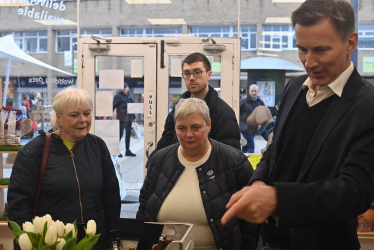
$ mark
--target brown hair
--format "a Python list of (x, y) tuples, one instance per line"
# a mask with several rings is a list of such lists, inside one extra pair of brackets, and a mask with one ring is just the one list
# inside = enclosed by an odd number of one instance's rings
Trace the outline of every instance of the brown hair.
[(355, 20), (354, 11), (352, 6), (349, 1), (345, 0), (307, 0), (299, 6), (299, 8), (294, 11), (291, 16), (293, 28), (298, 24), (302, 26), (311, 26), (317, 23), (320, 19), (326, 18), (330, 19), (334, 24), (343, 41), (347, 39), (355, 30)]
[(181, 66), (183, 71), (183, 67), (184, 63), (189, 64), (191, 64), (197, 62), (203, 62), (204, 66), (205, 67), (207, 72), (210, 71), (211, 71), (211, 66), (210, 62), (206, 56), (200, 53), (196, 52), (187, 56), (183, 61)]

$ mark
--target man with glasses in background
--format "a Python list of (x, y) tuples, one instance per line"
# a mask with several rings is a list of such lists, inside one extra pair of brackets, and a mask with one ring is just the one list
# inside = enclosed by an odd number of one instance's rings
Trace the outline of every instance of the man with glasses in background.
[[(211, 130), (208, 137), (240, 150), (240, 135), (238, 123), (233, 110), (229, 105), (218, 96), (218, 92), (208, 84), (208, 82), (212, 76), (211, 65), (207, 57), (200, 53), (192, 53), (185, 58), (182, 63), (182, 74), (188, 91), (182, 94), (180, 98), (184, 99), (192, 97), (202, 99), (206, 102), (210, 110), (211, 124)], [(175, 130), (174, 114), (175, 110), (173, 109), (167, 116), (162, 137), (158, 143), (156, 148), (153, 153), (160, 149), (178, 142)]]

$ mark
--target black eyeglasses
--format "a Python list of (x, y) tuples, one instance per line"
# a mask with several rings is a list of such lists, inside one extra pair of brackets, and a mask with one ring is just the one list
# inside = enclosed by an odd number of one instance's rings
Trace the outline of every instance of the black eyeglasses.
[(183, 78), (188, 79), (192, 76), (190, 75), (193, 75), (195, 79), (196, 78), (200, 78), (202, 74), (202, 72), (208, 72), (206, 71), (195, 71), (191, 73), (191, 72), (182, 73)]

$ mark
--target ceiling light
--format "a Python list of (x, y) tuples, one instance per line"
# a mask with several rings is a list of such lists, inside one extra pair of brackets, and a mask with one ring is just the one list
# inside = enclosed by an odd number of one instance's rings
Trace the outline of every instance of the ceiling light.
[(266, 19), (266, 23), (291, 23), (291, 18), (289, 17), (267, 17)]
[(44, 25), (77, 25), (77, 23), (66, 19), (64, 20), (64, 24), (59, 24), (57, 21), (57, 23), (52, 21), (52, 22), (45, 20), (34, 20), (34, 21)]
[(184, 19), (182, 18), (177, 18), (175, 19), (147, 19), (151, 24), (156, 25), (173, 25), (177, 24), (182, 25), (186, 25), (186, 23)]
[(124, 0), (129, 4), (171, 4), (171, 0)]

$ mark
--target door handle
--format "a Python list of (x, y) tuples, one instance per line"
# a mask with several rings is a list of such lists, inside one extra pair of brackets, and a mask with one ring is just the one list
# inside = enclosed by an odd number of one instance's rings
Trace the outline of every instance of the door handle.
[(147, 158), (149, 158), (149, 147), (153, 146), (153, 142), (151, 141), (149, 141), (147, 146), (146, 153)]

